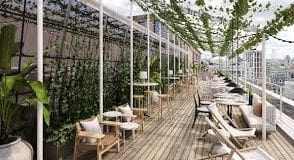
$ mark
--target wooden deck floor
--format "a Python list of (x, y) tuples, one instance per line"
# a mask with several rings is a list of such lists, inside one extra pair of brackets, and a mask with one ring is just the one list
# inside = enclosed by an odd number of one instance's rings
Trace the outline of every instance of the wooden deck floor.
[[(208, 129), (208, 127), (202, 116), (199, 116), (193, 130), (192, 127), (192, 123), (194, 106), (192, 96), (193, 95), (187, 94), (184, 96), (178, 97), (172, 102), (176, 118), (174, 123), (170, 125), (170, 121), (166, 119), (162, 119), (158, 121), (154, 119), (146, 122), (144, 133), (138, 133), (135, 141), (128, 140), (124, 148), (123, 145), (119, 153), (106, 153), (102, 158), (106, 160), (117, 160), (121, 159), (128, 160), (162, 160), (166, 159), (171, 160), (171, 159), (178, 160), (187, 160), (199, 158), (208, 155), (208, 148), (209, 142), (197, 139), (200, 135)], [(290, 160), (294, 159), (294, 145), (287, 141), (278, 131), (268, 136), (268, 140), (262, 143), (260, 135), (246, 143), (252, 146), (260, 145), (264, 149), (272, 156), (276, 159), (286, 160)], [(82, 160), (96, 160), (95, 152), (86, 152), (79, 158)], [(238, 109), (234, 109), (235, 121), (241, 126), (245, 126), (244, 122)]]

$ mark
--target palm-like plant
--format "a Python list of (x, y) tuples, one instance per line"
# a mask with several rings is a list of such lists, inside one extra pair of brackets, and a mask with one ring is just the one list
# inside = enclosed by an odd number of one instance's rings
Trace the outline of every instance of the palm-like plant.
[(12, 25), (2, 27), (0, 37), (0, 56), (1, 60), (0, 63), (0, 67), (4, 72), (1, 77), (0, 86), (0, 144), (5, 144), (10, 141), (9, 136), (10, 136), (14, 120), (17, 119), (21, 104), (17, 102), (16, 98), (16, 92), (25, 89), (29, 89), (32, 93), (32, 95), (24, 101), (32, 105), (36, 105), (38, 101), (43, 107), (43, 111), (45, 123), (49, 126), (50, 117), (50, 113), (43, 104), (49, 104), (49, 100), (46, 88), (40, 81), (28, 80), (28, 75), (36, 68), (36, 64), (31, 61), (25, 65), (21, 72), (17, 73), (6, 73), (11, 67), (11, 58), (16, 48), (15, 37), (16, 27)]
[(160, 78), (160, 71), (159, 64), (160, 60), (158, 56), (153, 56), (150, 63), (150, 80), (151, 82), (155, 82), (158, 83), (161, 88), (163, 87), (163, 84), (161, 79)]

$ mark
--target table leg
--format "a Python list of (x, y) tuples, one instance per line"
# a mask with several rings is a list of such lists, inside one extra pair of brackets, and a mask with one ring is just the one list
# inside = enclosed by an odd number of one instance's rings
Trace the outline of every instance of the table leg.
[[(109, 133), (109, 126), (107, 124), (106, 128), (106, 132)], [(110, 120), (108, 118), (105, 119)]]
[(232, 118), (232, 107), (233, 109), (232, 105), (229, 105), (229, 117)]
[(123, 135), (123, 139), (124, 149), (125, 147), (125, 131), (126, 130), (122, 129)]
[(230, 105), (227, 105), (227, 115), (230, 116)]
[(132, 132), (133, 140), (135, 140), (135, 130), (133, 128)]

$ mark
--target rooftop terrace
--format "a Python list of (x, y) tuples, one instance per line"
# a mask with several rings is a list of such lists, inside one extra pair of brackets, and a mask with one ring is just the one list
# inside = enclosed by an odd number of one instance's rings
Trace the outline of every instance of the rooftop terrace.
[[(212, 73), (216, 71), (233, 80), (240, 81), (235, 87), (244, 86), (247, 92), (250, 87), (265, 101), (273, 102), (278, 119), (273, 128), (278, 130), (267, 137), (265, 135), (266, 123), (262, 123), (263, 134), (249, 140), (248, 146), (260, 146), (275, 159), (294, 159), (293, 141), (294, 137), (294, 101), (277, 93), (267, 89), (266, 74), (266, 42), (273, 39), (282, 43), (293, 44), (294, 42), (278, 34), (294, 25), (294, 0), (272, 1), (256, 0), (113, 0), (1, 0), (0, 8), (0, 159), (20, 153), (21, 160), (26, 155), (27, 159), (48, 160), (73, 159), (74, 141), (83, 142), (85, 137), (99, 139), (87, 149), (104, 149), (103, 140), (109, 144), (122, 142), (123, 136), (116, 134), (102, 134), (100, 126), (96, 123), (88, 129), (79, 122), (96, 116), (103, 119), (98, 122), (112, 125), (111, 131), (121, 128), (115, 133), (124, 133), (122, 125), (130, 125), (121, 121), (135, 120), (131, 127), (135, 128), (142, 123), (142, 119), (138, 122), (134, 119), (146, 118), (144, 133), (139, 130), (135, 141), (128, 140), (119, 153), (107, 152), (103, 155), (103, 159), (195, 159), (207, 156), (210, 142), (197, 138), (209, 128), (202, 115), (198, 117), (194, 129), (192, 123), (195, 109), (192, 95), (197, 88), (181, 91), (176, 91), (202, 80), (212, 79)], [(175, 119), (173, 123), (167, 118), (171, 112), (164, 111), (163, 118), (157, 119), (151, 110), (160, 108), (158, 97), (168, 102), (175, 93), (171, 106)], [(6, 146), (11, 142), (22, 142), (20, 138), (27, 142), (27, 153), (21, 153), (18, 149), (12, 150)], [(218, 58), (219, 65), (212, 70), (202, 58), (208, 54)], [(235, 123), (242, 127), (247, 127), (239, 109), (233, 109)], [(241, 56), (248, 64), (243, 77), (238, 73), (238, 63)], [(96, 159), (96, 153), (91, 151), (82, 153), (80, 160)], [(128, 114), (118, 112), (116, 106), (129, 103)], [(249, 77), (263, 86), (245, 82)], [(155, 105), (150, 105), (151, 97), (157, 99)], [(262, 41), (263, 51), (255, 50)], [(201, 84), (201, 90), (209, 87), (205, 84)], [(266, 114), (262, 114), (264, 122), (266, 121)], [(124, 6), (115, 8), (119, 3)], [(137, 111), (142, 115), (133, 115)], [(135, 109), (133, 113), (129, 113), (131, 109)], [(207, 108), (201, 108), (208, 112)]]
[[(210, 142), (204, 139), (198, 139), (203, 133), (209, 129), (208, 125), (204, 120), (204, 116), (198, 116), (194, 129), (192, 125), (194, 113), (194, 103), (191, 89), (183, 94), (178, 94), (172, 102), (173, 109), (176, 116), (174, 123), (172, 125), (169, 120), (165, 118), (158, 120), (153, 117), (146, 121), (146, 127), (143, 132), (138, 133), (135, 141), (129, 139), (124, 147), (122, 144), (122, 150), (118, 153), (106, 153), (103, 158), (107, 160), (119, 159), (148, 160), (154, 159), (155, 160), (163, 159), (188, 160), (202, 158), (209, 155), (208, 149)], [(272, 133), (268, 136), (267, 141), (262, 141), (259, 133), (256, 138), (251, 139), (246, 143), (248, 147), (253, 146), (260, 146), (273, 157), (278, 160), (291, 160), (294, 156), (294, 147), (293, 142), (286, 137), (279, 131)], [(234, 120), (241, 128), (246, 128), (247, 126), (242, 117), (239, 108), (234, 108), (233, 112), (234, 116)], [(82, 160), (96, 160), (96, 152), (87, 151), (83, 153), (80, 158)], [(169, 117), (165, 111), (162, 117)], [(67, 160), (69, 160), (73, 157), (68, 157)]]

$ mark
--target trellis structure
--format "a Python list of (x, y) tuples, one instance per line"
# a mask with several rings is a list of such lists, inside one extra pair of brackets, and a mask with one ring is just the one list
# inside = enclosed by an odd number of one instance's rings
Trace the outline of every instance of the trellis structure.
[[(150, 55), (153, 50), (159, 51), (160, 63), (160, 67), (162, 70), (162, 54), (167, 53), (167, 72), (171, 67), (176, 74), (176, 56), (179, 60), (177, 63), (181, 62), (181, 52), (184, 56), (186, 61), (184, 66), (184, 70), (190, 70), (190, 64), (192, 64), (200, 49), (205, 50), (209, 50), (214, 53), (218, 53), (222, 56), (226, 55), (231, 58), (249, 49), (266, 38), (265, 33), (274, 36), (285, 26), (291, 26), (294, 22), (294, 13), (293, 4), (286, 8), (281, 8), (275, 13), (276, 17), (262, 28), (254, 35), (240, 35), (244, 31), (253, 25), (251, 21), (251, 12), (262, 11), (269, 8), (270, 4), (259, 4), (254, 0), (224, 1), (225, 7), (215, 8), (206, 4), (204, 0), (197, 0), (190, 6), (198, 6), (194, 8), (187, 5), (188, 2), (173, 0), (167, 1), (150, 1), (134, 0), (146, 13), (148, 25), (150, 14), (154, 15), (161, 23), (160, 34), (150, 32), (149, 24), (146, 28), (133, 21), (132, 12), (129, 18), (124, 17), (110, 10), (102, 5), (103, 1), (89, 0), (83, 0), (77, 1), (69, 0), (65, 2), (61, 1), (45, 1), (39, 0), (35, 3), (29, 0), (23, 2), (29, 10), (17, 1), (3, 1), (0, 10), (1, 16), (6, 17), (23, 22), (22, 28), (24, 28), (24, 22), (31, 24), (37, 24), (37, 37), (38, 80), (43, 81), (44, 73), (57, 71), (60, 66), (59, 61), (64, 59), (64, 63), (71, 63), (68, 61), (73, 61), (72, 65), (63, 66), (65, 71), (59, 69), (60, 73), (70, 72), (74, 78), (79, 78), (77, 72), (86, 70), (90, 68), (93, 73), (99, 72), (99, 78), (92, 76), (92, 83), (99, 81), (99, 88), (94, 88), (94, 92), (99, 90), (99, 113), (102, 115), (104, 107), (103, 87), (104, 83), (103, 75), (107, 56), (105, 56), (106, 51), (105, 42), (111, 42), (110, 46), (118, 48), (124, 54), (126, 53), (125, 48), (130, 47), (129, 65), (130, 72), (129, 76), (130, 80), (130, 102), (132, 107), (132, 102), (134, 74), (134, 52), (136, 49), (148, 52), (147, 53), (148, 80), (150, 80)], [(38, 159), (42, 159), (43, 143), (43, 138), (42, 109), (39, 104), (38, 109)], [(51, 59), (59, 64), (55, 68), (50, 68), (50, 71), (45, 67), (43, 72), (43, 61), (47, 62), (47, 59)], [(21, 51), (19, 55), (19, 65), (22, 64), (22, 58), (35, 56), (32, 54), (26, 54)], [(52, 44), (45, 42), (45, 48), (43, 42), (45, 38), (54, 38), (58, 44)], [(168, 28), (167, 37), (164, 37), (161, 29), (162, 25)], [(82, 60), (87, 60), (84, 64), (87, 68), (80, 66)], [(234, 45), (234, 39), (240, 40), (240, 44)], [(77, 51), (77, 48), (84, 48), (87, 46), (88, 51), (82, 50)], [(51, 52), (50, 48), (58, 45), (58, 48)], [(214, 11), (220, 13), (220, 17), (213, 14)], [(112, 44), (117, 44), (124, 45), (124, 47), (115, 46)], [(62, 103), (61, 99), (57, 99), (58, 104)], [(228, 55), (231, 46), (232, 52)], [(244, 40), (238, 37), (244, 36)], [(70, 42), (64, 40), (70, 38)], [(92, 100), (95, 97), (87, 97)], [(123, 62), (129, 61), (124, 58)], [(173, 55), (172, 60), (169, 54)], [(60, 83), (54, 87), (59, 87)], [(90, 64), (88, 61), (94, 61)], [(91, 112), (83, 111), (89, 114)], [(78, 56), (83, 53), (82, 57)]]
[[(129, 18), (124, 17), (101, 5), (95, 1), (76, 1), (70, 0), (66, 2), (40, 1), (36, 4), (28, 0), (24, 2), (26, 6), (16, 1), (9, 1), (2, 3), (0, 10), (1, 16), (5, 18), (3, 23), (8, 23), (12, 21), (16, 24), (21, 21), (24, 25), (21, 27), (23, 31), (21, 36), (24, 50), (15, 56), (19, 59), (18, 69), (29, 58), (34, 56), (34, 49), (27, 49), (30, 44), (37, 43), (38, 71), (38, 78), (41, 82), (44, 76), (44, 83), (51, 83), (49, 87), (50, 91), (52, 104), (51, 108), (57, 107), (57, 111), (52, 111), (52, 116), (57, 119), (46, 132), (63, 132), (66, 130), (72, 130), (72, 126), (64, 118), (66, 117), (65, 113), (70, 114), (67, 106), (76, 104), (67, 100), (73, 99), (75, 101), (87, 101), (87, 99), (77, 99), (79, 95), (88, 94), (81, 89), (79, 93), (73, 90), (69, 92), (70, 87), (75, 84), (78, 85), (76, 90), (80, 90), (78, 86), (87, 90), (86, 86), (99, 81), (99, 85), (88, 90), (94, 95), (87, 97), (91, 103), (94, 96), (99, 96), (99, 101), (95, 101), (99, 106), (99, 112), (101, 116), (105, 108), (103, 94), (109, 95), (108, 90), (103, 93), (103, 87), (109, 83), (102, 78), (106, 73), (103, 67), (115, 69), (120, 67), (113, 68), (114, 63), (119, 63), (123, 66), (129, 65), (130, 94), (129, 99), (132, 107), (132, 100), (133, 90), (132, 81), (138, 80), (138, 76), (134, 74), (137, 68), (134, 68), (137, 58), (133, 57), (140, 52), (149, 52), (147, 66), (149, 66), (151, 53), (159, 52), (160, 62), (160, 73), (166, 74), (169, 66), (173, 66), (174, 74), (180, 69), (188, 71), (189, 67), (192, 62), (192, 54), (199, 54), (198, 51), (191, 47), (188, 43), (181, 39), (178, 33), (172, 31), (171, 27), (166, 33), (160, 29), (165, 25), (161, 22), (159, 35), (133, 21)], [(42, 108), (38, 106), (37, 156), (38, 160), (43, 158), (43, 139)], [(27, 40), (26, 33), (31, 31), (37, 23), (38, 37), (37, 41), (33, 38)], [(119, 60), (111, 55), (113, 48), (119, 48), (121, 54), (126, 56)], [(54, 141), (63, 142), (67, 140), (62, 137), (53, 137), (45, 137), (50, 142)], [(89, 116), (93, 111), (82, 110), (84, 116)], [(183, 68), (177, 68), (175, 63), (179, 63), (184, 60)], [(79, 72), (86, 72), (90, 77), (84, 77)], [(72, 79), (84, 84), (71, 83)], [(171, 59), (171, 55), (173, 60), (169, 61), (165, 64), (164, 59)], [(47, 64), (57, 64), (53, 67), (48, 67)], [(67, 79), (60, 82), (59, 78)], [(69, 95), (68, 98), (60, 95)], [(92, 108), (98, 107), (95, 103)], [(90, 76), (99, 73), (98, 76)], [(8, 16), (10, 20), (5, 21)], [(78, 116), (73, 113), (71, 116)], [(57, 124), (57, 128), (53, 127)], [(126, 50), (128, 48), (130, 53)], [(126, 57), (130, 54), (129, 58)]]

